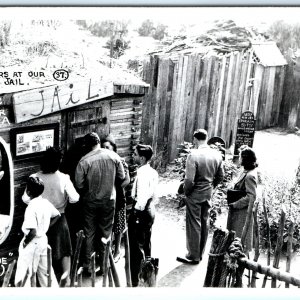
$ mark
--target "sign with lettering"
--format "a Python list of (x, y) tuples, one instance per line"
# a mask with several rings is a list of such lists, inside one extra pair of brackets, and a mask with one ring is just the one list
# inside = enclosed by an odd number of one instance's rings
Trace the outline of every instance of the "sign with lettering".
[(89, 79), (89, 80), (52, 86), (15, 93), (13, 96), (13, 101), (15, 117), (15, 122), (17, 123), (26, 121), (69, 108), (93, 101), (108, 97), (114, 95), (114, 89), (113, 82), (105, 82), (98, 80)]
[(238, 149), (243, 145), (247, 145), (252, 148), (253, 144), (254, 137), (255, 131), (255, 123), (254, 114), (250, 111), (244, 111), (246, 112), (242, 113), (241, 117), (238, 121), (237, 131), (236, 136), (235, 144), (234, 155), (238, 155)]

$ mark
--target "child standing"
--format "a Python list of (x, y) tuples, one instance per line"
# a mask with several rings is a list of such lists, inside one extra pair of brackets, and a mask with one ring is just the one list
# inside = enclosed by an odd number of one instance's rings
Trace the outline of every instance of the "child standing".
[[(28, 278), (34, 276), (32, 280), (35, 280), (35, 274), (36, 274), (41, 287), (46, 287), (48, 278), (47, 273), (47, 250), (48, 240), (46, 234), (49, 227), (55, 223), (60, 216), (59, 212), (48, 200), (40, 197), (44, 190), (44, 183), (39, 177), (31, 176), (28, 179), (25, 193), (30, 200), (25, 212), (23, 225), (22, 226), (22, 230), (24, 234), (24, 238), (21, 240), (19, 248), (19, 256), (17, 264), (17, 268), (15, 278), (15, 285), (20, 286), (24, 279), (28, 269)], [(54, 275), (52, 278), (52, 284), (57, 286), (57, 282)]]

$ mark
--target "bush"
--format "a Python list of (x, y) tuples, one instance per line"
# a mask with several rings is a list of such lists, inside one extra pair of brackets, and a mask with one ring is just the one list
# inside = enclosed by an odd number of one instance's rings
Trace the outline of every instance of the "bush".
[[(293, 251), (300, 251), (300, 234), (298, 220), (297, 220), (300, 213), (299, 201), (300, 197), (300, 190), (298, 182), (289, 182), (283, 179), (277, 179), (270, 177), (264, 177), (263, 181), (265, 193), (265, 200), (270, 230), (271, 252), (275, 251), (277, 239), (280, 219), (282, 208), (286, 213), (286, 220), (284, 228), (284, 236), (283, 251), (285, 251), (287, 247), (287, 243), (288, 229), (291, 221), (294, 221), (293, 246)], [(258, 217), (260, 237), (260, 243), (263, 250), (267, 249), (267, 229), (265, 217), (263, 213), (263, 208), (261, 203), (258, 213)]]
[(11, 27), (11, 22), (9, 22), (3, 21), (5, 22), (0, 22), (0, 48), (4, 48), (5, 46), (9, 44), (9, 39)]
[(152, 37), (157, 40), (162, 40), (167, 34), (167, 26), (160, 23), (155, 26), (153, 22), (152, 21), (148, 19), (143, 22), (140, 28), (138, 28), (138, 32), (140, 36), (145, 36)]
[(292, 25), (285, 22), (281, 20), (282, 21), (277, 21), (273, 23), (270, 27), (268, 31), (269, 36), (276, 42), (279, 48), (283, 53), (287, 52), (288, 49), (291, 48), (295, 49), (300, 48), (300, 24), (296, 24)]

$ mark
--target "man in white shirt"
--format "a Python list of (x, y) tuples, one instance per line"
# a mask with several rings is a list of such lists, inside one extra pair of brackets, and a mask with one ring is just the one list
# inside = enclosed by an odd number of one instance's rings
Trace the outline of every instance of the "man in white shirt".
[[(19, 248), (19, 256), (17, 264), (17, 268), (15, 278), (15, 285), (20, 286), (24, 280), (28, 269), (28, 278), (35, 281), (35, 273), (37, 276), (41, 287), (47, 287), (48, 278), (47, 269), (47, 250), (48, 240), (46, 234), (50, 226), (54, 224), (60, 216), (59, 212), (48, 200), (40, 197), (44, 190), (44, 184), (42, 180), (35, 176), (30, 176), (27, 183), (26, 192), (29, 198), (31, 199), (25, 211), (24, 221), (22, 226), (22, 230), (24, 234), (24, 238), (21, 241)], [(51, 267), (52, 277), (52, 282), (54, 286), (58, 286), (58, 285)]]
[(130, 262), (132, 282), (132, 286), (134, 287), (138, 286), (139, 281), (138, 276), (140, 269), (142, 260), (151, 255), (151, 229), (154, 221), (155, 211), (154, 204), (157, 202), (158, 172), (152, 168), (149, 163), (153, 153), (151, 146), (138, 144), (136, 147), (133, 157), (136, 164), (140, 165), (137, 171), (137, 175), (134, 182), (132, 190), (132, 197), (135, 201), (132, 214), (130, 215), (128, 225), (130, 249)]

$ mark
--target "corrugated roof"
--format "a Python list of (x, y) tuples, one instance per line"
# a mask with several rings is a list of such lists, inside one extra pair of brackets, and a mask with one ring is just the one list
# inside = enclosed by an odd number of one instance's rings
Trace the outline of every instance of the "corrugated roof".
[(259, 62), (264, 66), (280, 66), (285, 65), (288, 63), (287, 62), (277, 46), (275, 42), (252, 42), (252, 47), (255, 54), (259, 59)]

